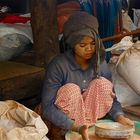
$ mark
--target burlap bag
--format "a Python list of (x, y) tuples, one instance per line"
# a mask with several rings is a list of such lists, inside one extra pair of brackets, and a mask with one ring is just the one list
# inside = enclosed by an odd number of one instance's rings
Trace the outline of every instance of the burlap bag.
[(0, 101), (0, 140), (40, 140), (44, 139), (48, 131), (48, 129), (47, 127), (38, 114), (29, 109), (13, 100), (9, 100), (7, 101)]

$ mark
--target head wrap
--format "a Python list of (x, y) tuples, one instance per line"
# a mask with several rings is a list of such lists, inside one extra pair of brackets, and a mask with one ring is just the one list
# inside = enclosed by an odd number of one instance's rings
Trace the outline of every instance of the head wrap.
[(79, 43), (82, 36), (88, 36), (94, 38), (96, 47), (96, 52), (94, 56), (93, 56), (96, 60), (95, 67), (97, 74), (98, 72), (99, 64), (104, 60), (105, 52), (105, 50), (98, 34), (98, 23), (97, 18), (85, 12), (79, 11), (80, 12), (75, 12), (74, 14), (70, 16), (66, 23), (64, 25), (63, 30), (63, 34), (64, 40), (66, 44), (67, 45), (72, 48), (78, 43)]
[(93, 16), (88, 14), (89, 13), (83, 12), (75, 12), (68, 20), (64, 25), (63, 31), (64, 39), (65, 37), (65, 42), (69, 45), (71, 46), (69, 47), (75, 47), (71, 45), (71, 43), (75, 44), (72, 42), (79, 38), (78, 36), (89, 36), (93, 38), (94, 38), (94, 36), (91, 29), (96, 30), (94, 31), (98, 33), (98, 22), (96, 18), (96, 17)]

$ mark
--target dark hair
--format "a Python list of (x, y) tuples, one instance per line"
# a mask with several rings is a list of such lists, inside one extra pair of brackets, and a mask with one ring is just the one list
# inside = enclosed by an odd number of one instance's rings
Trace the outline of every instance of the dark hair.
[(96, 77), (99, 76), (100, 76), (100, 72), (99, 67), (100, 63), (102, 63), (105, 59), (105, 49), (103, 44), (97, 32), (93, 29), (92, 29), (94, 36), (95, 44), (96, 48), (96, 52), (95, 57), (93, 56), (95, 59), (96, 60), (94, 64), (94, 70)]

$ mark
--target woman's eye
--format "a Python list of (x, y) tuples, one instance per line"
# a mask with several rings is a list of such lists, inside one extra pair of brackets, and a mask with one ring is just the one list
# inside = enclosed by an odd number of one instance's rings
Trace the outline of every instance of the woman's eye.
[(85, 47), (87, 45), (83, 44), (80, 44), (80, 47)]
[(95, 45), (95, 42), (92, 42), (91, 45)]

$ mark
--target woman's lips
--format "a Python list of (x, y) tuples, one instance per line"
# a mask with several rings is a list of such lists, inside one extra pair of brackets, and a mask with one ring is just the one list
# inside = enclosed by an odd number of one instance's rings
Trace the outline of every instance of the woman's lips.
[(93, 54), (94, 53), (90, 53), (86, 54), (86, 56), (92, 56)]

